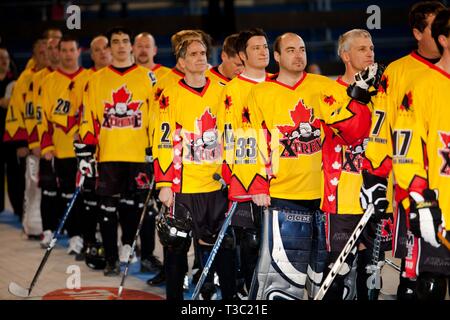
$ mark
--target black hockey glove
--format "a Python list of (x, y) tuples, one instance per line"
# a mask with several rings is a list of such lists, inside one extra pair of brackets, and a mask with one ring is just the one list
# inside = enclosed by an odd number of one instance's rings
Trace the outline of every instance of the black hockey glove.
[[(380, 64), (374, 63), (366, 68), (366, 69), (356, 74), (355, 75), (355, 82), (347, 88), (347, 92), (348, 96), (354, 99), (363, 104), (368, 104), (371, 100), (372, 96), (376, 95), (378, 87), (380, 83), (381, 78), (385, 68), (384, 66)], [(373, 90), (368, 90), (373, 86)]]
[(411, 201), (409, 218), (410, 216), (410, 227), (411, 231), (415, 236), (420, 237), (434, 247), (439, 247), (441, 244), (437, 234), (442, 232), (445, 238), (445, 229), (443, 226), (442, 213), (439, 207), (437, 190), (424, 189), (423, 195), (417, 192), (410, 192)]
[(372, 203), (374, 206), (375, 211), (371, 218), (376, 221), (380, 221), (383, 216), (384, 215), (389, 203), (386, 198), (387, 182), (387, 178), (383, 178), (369, 173), (366, 169), (362, 171), (363, 182), (360, 193), (360, 199), (361, 207), (365, 210), (367, 210), (368, 205)]

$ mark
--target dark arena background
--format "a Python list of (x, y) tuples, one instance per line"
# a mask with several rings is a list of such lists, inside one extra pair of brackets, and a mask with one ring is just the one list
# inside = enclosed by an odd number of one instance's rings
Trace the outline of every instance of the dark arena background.
[[(414, 0), (383, 1), (351, 0), (217, 0), (203, 1), (199, 0), (145, 1), (98, 1), (5, 1), (0, 4), (0, 28), (1, 43), (7, 46), (19, 71), (23, 70), (27, 61), (31, 56), (31, 47), (33, 40), (49, 27), (55, 26), (78, 37), (84, 50), (82, 61), (83, 67), (90, 67), (91, 63), (88, 52), (90, 39), (100, 33), (105, 32), (112, 26), (121, 25), (129, 28), (136, 34), (146, 31), (154, 36), (159, 49), (155, 61), (171, 68), (174, 64), (174, 58), (170, 46), (170, 36), (181, 29), (202, 29), (210, 34), (214, 40), (214, 48), (210, 63), (215, 66), (219, 61), (222, 41), (229, 34), (251, 27), (259, 27), (264, 29), (272, 42), (279, 34), (290, 31), (300, 34), (306, 43), (309, 64), (315, 63), (319, 65), (324, 75), (337, 75), (343, 71), (343, 66), (336, 53), (338, 36), (351, 28), (362, 28), (370, 30), (375, 47), (376, 61), (384, 63), (388, 63), (410, 52), (414, 47), (414, 41), (409, 29), (407, 13)], [(79, 29), (68, 30), (66, 23), (68, 16), (66, 10), (69, 5), (79, 5), (81, 16)], [(268, 71), (276, 71), (273, 58)]]

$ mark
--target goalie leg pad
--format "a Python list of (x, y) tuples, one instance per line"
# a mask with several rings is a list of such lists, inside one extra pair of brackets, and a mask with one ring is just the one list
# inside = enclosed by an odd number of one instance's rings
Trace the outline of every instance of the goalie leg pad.
[(286, 209), (270, 208), (263, 214), (263, 233), (259, 259), (252, 283), (249, 296), (250, 299), (265, 300), (286, 300), (303, 299), (308, 267), (311, 251), (314, 213), (307, 209), (302, 207), (303, 209), (292, 210)]
[(313, 237), (310, 261), (308, 266), (307, 275), (308, 275), (307, 279), (306, 286), (308, 293), (309, 298), (312, 299), (316, 295), (320, 288), (321, 284), (323, 280), (323, 274), (327, 267), (328, 259), (328, 254), (326, 244), (325, 218), (325, 214), (319, 210), (314, 211)]
[(38, 186), (39, 176), (38, 178), (39, 164), (39, 159), (33, 155), (29, 155), (26, 159), (25, 186), (23, 209), (24, 213), (22, 222), (25, 233), (29, 236), (37, 236), (41, 234), (43, 230), (42, 227), (41, 211), (40, 207), (41, 203), (41, 190)]

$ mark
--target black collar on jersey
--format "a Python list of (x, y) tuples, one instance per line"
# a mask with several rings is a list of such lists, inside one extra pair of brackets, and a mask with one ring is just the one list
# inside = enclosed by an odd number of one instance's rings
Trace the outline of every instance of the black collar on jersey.
[(439, 58), (435, 58), (431, 59), (432, 58), (427, 58), (419, 54), (418, 50), (415, 50), (414, 53), (421, 58), (427, 61), (432, 64), (435, 64), (440, 60), (440, 56)]
[(116, 71), (122, 75), (124, 74), (131, 69), (135, 68), (138, 66), (135, 64), (133, 64), (127, 67), (116, 67), (112, 65), (110, 65), (110, 68), (114, 70), (115, 71)]
[(216, 75), (222, 79), (228, 82), (231, 80), (231, 79), (227, 77), (221, 73), (220, 72), (218, 68), (220, 66), (216, 65), (218, 66), (215, 66), (210, 69), (211, 73), (215, 74)]
[(58, 72), (61, 74), (62, 74), (70, 79), (72, 79), (76, 77), (80, 72), (84, 70), (84, 68), (80, 66), (77, 70), (77, 71), (74, 72), (69, 74), (69, 73), (64, 72), (62, 69), (58, 68), (57, 71)]
[(205, 93), (210, 84), (210, 80), (207, 76), (205, 86), (197, 88), (189, 86), (185, 81), (185, 80), (183, 77), (179, 82), (179, 84), (183, 87), (192, 92), (198, 95), (203, 96)]
[(194, 87), (190, 86), (186, 83), (184, 78), (180, 80), (182, 81), (181, 82), (186, 86), (187, 86), (192, 89), (196, 91), (201, 94), (205, 86), (199, 87)]

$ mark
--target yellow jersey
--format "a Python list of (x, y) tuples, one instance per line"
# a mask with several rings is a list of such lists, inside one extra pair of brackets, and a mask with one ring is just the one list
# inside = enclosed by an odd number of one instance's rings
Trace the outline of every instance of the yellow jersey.
[(44, 79), (41, 87), (42, 121), (38, 125), (38, 130), (40, 139), (41, 153), (43, 155), (50, 151), (54, 151), (57, 158), (71, 158), (75, 157), (73, 142), (77, 138), (78, 130), (80, 106), (82, 105), (83, 94), (86, 83), (89, 77), (89, 72), (81, 66), (75, 73), (68, 74), (59, 69), (47, 75)]
[(155, 176), (158, 188), (165, 187), (171, 187), (174, 192), (185, 193), (202, 193), (215, 191), (221, 188), (220, 183), (212, 178), (215, 173), (220, 174), (222, 162), (220, 136), (217, 129), (217, 113), (219, 106), (219, 98), (222, 87), (206, 77), (206, 83), (200, 92), (190, 87), (182, 79), (176, 84), (165, 89), (159, 100), (159, 114), (154, 137), (153, 149)]
[[(450, 230), (450, 120), (450, 111), (448, 107), (448, 95), (450, 91), (450, 74), (435, 66), (423, 70), (421, 73), (416, 73), (417, 77), (406, 89), (402, 102), (397, 108), (397, 115), (393, 130), (393, 170), (396, 181), (400, 188), (409, 192), (414, 191), (422, 193), (425, 188), (438, 189), (439, 195), (438, 199), (447, 230)], [(405, 208), (409, 208), (409, 201), (407, 197), (402, 201)]]
[(145, 163), (145, 149), (150, 146), (150, 134), (154, 121), (154, 116), (150, 108), (152, 93), (153, 73), (144, 67), (133, 65), (122, 72), (111, 66), (105, 67), (91, 75), (85, 89), (83, 101), (83, 113), (80, 128), (80, 139), (85, 143), (98, 145), (98, 162), (116, 161)]

